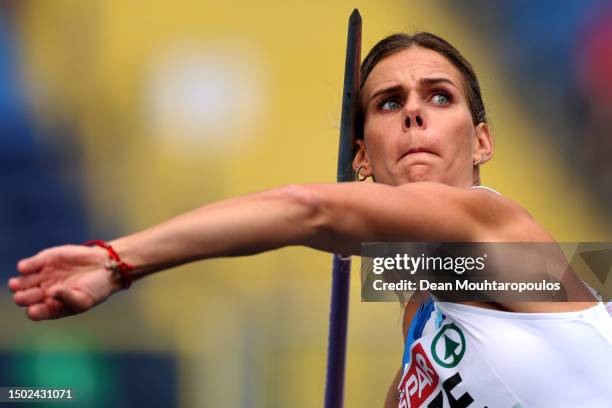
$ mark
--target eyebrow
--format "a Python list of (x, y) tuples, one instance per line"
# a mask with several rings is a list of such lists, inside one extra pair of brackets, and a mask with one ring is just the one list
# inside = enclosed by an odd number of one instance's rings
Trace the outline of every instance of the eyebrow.
[[(456, 87), (455, 83), (451, 80), (447, 78), (443, 77), (436, 77), (432, 78), (423, 78), (419, 80), (419, 84), (422, 85), (432, 86), (441, 83), (447, 83), (455, 87)], [(390, 87), (384, 88), (377, 91), (372, 94), (369, 99), (372, 100), (376, 97), (383, 94), (392, 93), (399, 91), (403, 89), (402, 85), (395, 85)]]

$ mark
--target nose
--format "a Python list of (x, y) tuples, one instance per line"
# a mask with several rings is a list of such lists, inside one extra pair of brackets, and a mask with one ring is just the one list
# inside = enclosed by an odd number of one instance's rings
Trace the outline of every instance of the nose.
[(414, 102), (409, 102), (411, 103), (407, 103), (404, 109), (406, 115), (404, 125), (405, 129), (410, 129), (411, 127), (421, 129), (425, 129), (426, 125), (425, 117), (424, 113), (418, 103)]
[(411, 125), (418, 127), (417, 128), (425, 129), (423, 128), (425, 128), (423, 119), (422, 119), (421, 115), (417, 113), (418, 114), (412, 115), (407, 115), (405, 122), (405, 127), (410, 129)]

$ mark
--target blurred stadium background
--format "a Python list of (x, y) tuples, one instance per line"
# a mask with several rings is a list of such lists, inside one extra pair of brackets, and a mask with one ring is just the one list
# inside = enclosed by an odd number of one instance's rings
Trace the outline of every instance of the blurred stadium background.
[[(496, 158), (483, 168), (483, 183), (520, 202), (561, 241), (611, 241), (609, 209), (612, 201), (612, 8), (603, 1), (352, 1), (262, 1), (258, 2), (75, 0), (42, 1), (2, 0), (0, 7), (0, 224), (0, 276), (4, 282), (15, 273), (15, 261), (48, 246), (83, 241), (92, 238), (108, 239), (146, 227), (184, 211), (214, 200), (291, 183), (334, 182), (347, 19), (354, 6), (359, 8), (364, 19), (363, 55), (381, 37), (397, 31), (429, 30), (451, 40), (474, 65), (480, 77), (496, 143)], [(314, 407), (322, 405), (325, 372), (331, 256), (300, 248), (289, 248), (253, 257), (210, 261), (191, 265), (146, 279), (88, 314), (59, 321), (32, 323), (14, 303), (6, 287), (0, 294), (0, 386), (73, 387), (82, 407)], [(358, 272), (354, 269), (350, 312), (346, 396), (346, 407), (380, 407), (402, 355), (401, 312), (398, 304), (360, 303)]]

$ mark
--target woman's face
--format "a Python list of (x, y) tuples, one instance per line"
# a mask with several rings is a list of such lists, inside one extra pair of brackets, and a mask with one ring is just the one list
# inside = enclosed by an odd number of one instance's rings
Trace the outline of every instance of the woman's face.
[(365, 113), (364, 140), (357, 140), (359, 147), (354, 163), (354, 169), (364, 165), (360, 172), (362, 176), (374, 175), (377, 182), (393, 185), (419, 181), (436, 181), (455, 186), (468, 186), (473, 184), (476, 170), (475, 161), (482, 163), (491, 157), (492, 149), (488, 127), (484, 123), (474, 126), (467, 99), (462, 75), (444, 56), (432, 50), (415, 46), (392, 55), (380, 61), (370, 73), (362, 90), (361, 102)]

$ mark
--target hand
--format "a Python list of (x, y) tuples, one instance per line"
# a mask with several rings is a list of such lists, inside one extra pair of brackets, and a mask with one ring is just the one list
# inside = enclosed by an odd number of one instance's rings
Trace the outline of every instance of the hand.
[(47, 249), (30, 258), (24, 259), (18, 263), (17, 268), (21, 276), (9, 279), (8, 288), (14, 292), (14, 300), (17, 305), (27, 307), (27, 316), (34, 321), (59, 318), (84, 312), (103, 302), (111, 295), (122, 288), (120, 284), (111, 271), (106, 268), (109, 258), (107, 251), (103, 248), (72, 245), (65, 245)]

